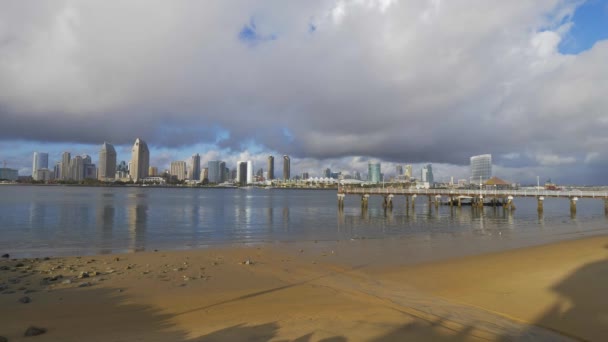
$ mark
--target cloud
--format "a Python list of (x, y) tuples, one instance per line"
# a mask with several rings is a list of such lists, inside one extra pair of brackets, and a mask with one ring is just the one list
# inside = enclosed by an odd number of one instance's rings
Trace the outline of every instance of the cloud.
[(73, 142), (97, 145), (105, 140), (127, 145), (139, 136), (160, 149), (197, 151), (192, 147), (205, 143), (231, 157), (248, 148), (249, 141), (270, 153), (291, 154), (297, 160), (344, 161), (357, 156), (397, 162), (467, 165), (470, 155), (492, 153), (496, 156), (520, 153), (533, 157), (510, 160), (512, 167), (554, 166), (585, 159), (588, 152), (598, 152), (606, 127), (608, 79), (608, 41), (599, 42), (579, 55), (562, 55), (557, 48), (572, 27), (572, 16), (581, 2), (564, 0), (457, 2), (435, 1), (307, 1), (294, 4), (277, 1), (262, 3), (246, 1), (208, 3), (204, 2), (124, 1), (119, 5), (109, 2), (64, 0), (31, 2), (9, 1), (0, 14), (0, 138), (6, 141)]

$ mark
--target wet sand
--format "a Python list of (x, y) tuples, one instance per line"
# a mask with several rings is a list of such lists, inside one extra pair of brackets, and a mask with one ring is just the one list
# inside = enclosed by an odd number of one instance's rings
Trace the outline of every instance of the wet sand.
[[(361, 262), (366, 258), (340, 258), (363, 245), (381, 255), (382, 244), (376, 241), (269, 245), (253, 247), (232, 246), (192, 251), (162, 251), (88, 257), (74, 257), (43, 259), (0, 260), (0, 335), (11, 341), (278, 341), (358, 341), (449, 340), (477, 341), (509, 339), (543, 341), (570, 340), (599, 340), (608, 335), (608, 299), (603, 292), (608, 286), (608, 237), (596, 237), (504, 252), (458, 258), (417, 265), (401, 265)], [(23, 337), (28, 326), (45, 327), (46, 333), (33, 337)], [(19, 302), (25, 296), (29, 297), (30, 303)]]

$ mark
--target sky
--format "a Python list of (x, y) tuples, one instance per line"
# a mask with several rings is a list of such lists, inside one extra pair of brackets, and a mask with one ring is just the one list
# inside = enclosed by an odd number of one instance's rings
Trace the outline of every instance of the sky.
[(425, 163), (432, 163), (436, 180), (469, 179), (469, 156), (491, 153), (496, 177), (528, 185), (549, 178), (559, 184), (608, 184), (608, 134), (608, 0), (464, 0), (460, 1), (422, 0), (196, 1), (129, 0), (118, 3), (99, 0), (58, 0), (40, 1), (0, 0), (0, 160), (24, 175), (31, 174), (33, 151), (49, 152), (49, 163), (57, 162), (62, 151), (92, 155), (94, 162), (104, 140), (116, 145), (119, 160), (129, 160), (131, 146), (138, 136), (150, 145), (152, 165), (164, 170), (172, 160), (187, 160), (193, 153), (201, 153), (203, 163), (220, 158), (232, 169), (238, 160), (254, 159), (256, 169), (265, 166), (266, 157), (274, 154), (279, 175), (281, 155), (291, 155), (292, 175), (307, 172), (316, 177), (327, 167), (337, 171), (366, 173), (368, 161), (381, 161), (383, 173), (391, 175), (397, 164), (413, 164), (416, 175)]

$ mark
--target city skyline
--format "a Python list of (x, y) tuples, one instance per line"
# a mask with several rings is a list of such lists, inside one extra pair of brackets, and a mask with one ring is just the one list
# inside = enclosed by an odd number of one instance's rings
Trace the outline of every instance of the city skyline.
[[(165, 169), (175, 160), (188, 161), (193, 153), (200, 153), (202, 162), (224, 160), (229, 164), (252, 159), (257, 166), (266, 165), (265, 155), (290, 155), (292, 176), (306, 172), (318, 174), (324, 168), (365, 171), (368, 160), (378, 160), (392, 173), (396, 164), (412, 163), (417, 176), (421, 166), (432, 163), (436, 179), (468, 178), (469, 156), (491, 152), (496, 176), (522, 183), (549, 178), (559, 183), (605, 184), (608, 154), (604, 149), (608, 83), (608, 69), (603, 66), (608, 58), (608, 12), (605, 1), (489, 1), (473, 6), (469, 2), (367, 1), (332, 1), (325, 2), (242, 4), (150, 4), (126, 1), (125, 16), (115, 18), (116, 6), (96, 0), (87, 5), (76, 2), (51, 3), (42, 7), (26, 3), (3, 10), (0, 21), (18, 24), (2, 26), (0, 35), (12, 38), (2, 47), (6, 57), (0, 64), (0, 159), (23, 175), (32, 174), (32, 151), (49, 152), (49, 160), (57, 161), (62, 152), (97, 156), (100, 142), (107, 140), (116, 147), (119, 160), (124, 160), (136, 135), (150, 141), (150, 164)], [(134, 31), (130, 13), (144, 13)], [(126, 33), (138, 44), (136, 49), (120, 38)], [(468, 30), (453, 30), (465, 20), (470, 25)], [(96, 25), (91, 16), (113, 25)], [(277, 164), (277, 179), (283, 169)]]

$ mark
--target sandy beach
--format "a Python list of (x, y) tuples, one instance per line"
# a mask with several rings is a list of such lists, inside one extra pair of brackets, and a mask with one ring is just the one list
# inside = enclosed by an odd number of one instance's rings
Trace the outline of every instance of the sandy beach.
[[(608, 333), (608, 300), (603, 292), (608, 286), (608, 237), (594, 237), (496, 253), (463, 257), (412, 265), (395, 265), (367, 264), (339, 257), (346, 250), (361, 246), (345, 242), (327, 243), (320, 247), (314, 244), (271, 244), (252, 247), (232, 246), (186, 251), (160, 251), (113, 255), (40, 259), (0, 259), (0, 336), (13, 341), (311, 341), (496, 340), (602, 340)], [(45, 333), (32, 337), (23, 337), (30, 326), (46, 329)], [(365, 241), (366, 248), (374, 250), (375, 241)]]

